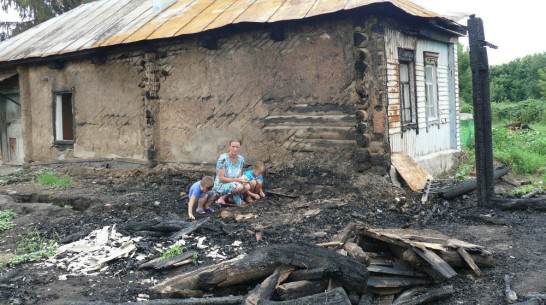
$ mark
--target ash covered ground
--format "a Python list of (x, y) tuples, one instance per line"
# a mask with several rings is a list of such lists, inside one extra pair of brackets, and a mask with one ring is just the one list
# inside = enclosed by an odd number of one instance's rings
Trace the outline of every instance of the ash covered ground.
[[(215, 205), (216, 213), (196, 216), (211, 218), (185, 240), (184, 247), (198, 253), (195, 263), (161, 271), (137, 269), (143, 262), (158, 256), (160, 249), (166, 249), (174, 243), (167, 236), (154, 236), (136, 232), (127, 225), (153, 219), (187, 220), (187, 198), (179, 196), (204, 174), (185, 171), (167, 166), (159, 166), (153, 169), (139, 168), (134, 169), (74, 167), (47, 169), (72, 177), (72, 185), (61, 188), (40, 186), (35, 181), (39, 168), (28, 169), (17, 175), (6, 176), (0, 188), (0, 209), (12, 209), (18, 214), (13, 229), (0, 232), (0, 252), (4, 260), (12, 254), (22, 236), (30, 230), (38, 230), (41, 236), (58, 241), (60, 245), (83, 238), (92, 231), (114, 225), (118, 233), (135, 240), (136, 250), (128, 257), (116, 259), (106, 263), (104, 268), (89, 275), (77, 275), (52, 263), (27, 263), (12, 268), (5, 265), (0, 276), (11, 275), (0, 283), (0, 304), (67, 304), (72, 301), (134, 302), (139, 298), (156, 299), (170, 297), (153, 293), (148, 289), (155, 284), (175, 275), (251, 252), (258, 247), (292, 242), (317, 243), (327, 242), (350, 222), (359, 221), (372, 228), (410, 228), (416, 230), (435, 230), (445, 235), (482, 246), (493, 253), (497, 266), (483, 270), (485, 275), (479, 278), (469, 269), (456, 269), (459, 275), (446, 282), (454, 285), (456, 294), (435, 304), (504, 304), (504, 274), (511, 275), (513, 289), (520, 295), (546, 292), (546, 229), (544, 213), (535, 211), (505, 211), (477, 206), (474, 193), (446, 202), (431, 194), (427, 204), (420, 204), (421, 194), (393, 186), (386, 177), (334, 171), (324, 168), (299, 165), (271, 171), (266, 179), (266, 198), (256, 203), (240, 207), (222, 207)], [(496, 224), (482, 221), (476, 215), (488, 215), (496, 220)], [(438, 203), (439, 210), (429, 216), (433, 203)], [(214, 251), (223, 257), (206, 256)], [(219, 292), (211, 291), (206, 295), (219, 296)], [(196, 247), (200, 238), (204, 247)], [(247, 215), (238, 220), (236, 215)]]

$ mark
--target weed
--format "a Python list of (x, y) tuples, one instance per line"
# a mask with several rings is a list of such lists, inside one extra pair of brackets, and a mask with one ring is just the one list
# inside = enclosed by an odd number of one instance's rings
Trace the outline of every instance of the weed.
[(58, 247), (57, 243), (53, 240), (49, 240), (42, 236), (38, 230), (35, 227), (33, 230), (29, 230), (25, 236), (20, 240), (14, 256), (10, 258), (6, 261), (6, 265), (12, 267), (23, 263), (39, 261), (43, 259), (47, 259), (55, 254)]
[(512, 190), (511, 193), (517, 195), (524, 195), (529, 193), (533, 191), (536, 188), (532, 185), (524, 185), (526, 186), (519, 187), (515, 189)]
[(67, 204), (63, 206), (65, 209), (69, 209), (72, 210), (73, 208), (73, 206), (71, 205)]
[(48, 171), (43, 171), (38, 177), (38, 184), (43, 185), (49, 186), (62, 187), (67, 186), (71, 184), (71, 178), (68, 176), (58, 177), (55, 173)]
[(12, 228), (13, 228), (14, 224), (12, 221), (17, 215), (13, 211), (8, 209), (9, 210), (0, 210), (0, 231), (8, 230)]
[(183, 253), (185, 249), (186, 248), (181, 248), (180, 245), (174, 245), (167, 250), (163, 252), (161, 252), (161, 257), (160, 261), (164, 261), (168, 259), (179, 255)]
[(197, 264), (198, 254), (197, 252), (194, 252), (193, 257), (193, 263), (196, 264)]

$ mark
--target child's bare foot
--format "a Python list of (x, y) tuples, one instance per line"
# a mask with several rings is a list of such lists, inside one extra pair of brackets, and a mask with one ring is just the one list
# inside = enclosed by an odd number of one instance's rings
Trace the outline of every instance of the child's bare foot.
[(254, 194), (250, 196), (253, 197), (254, 200), (258, 200), (261, 199), (260, 195), (256, 194)]

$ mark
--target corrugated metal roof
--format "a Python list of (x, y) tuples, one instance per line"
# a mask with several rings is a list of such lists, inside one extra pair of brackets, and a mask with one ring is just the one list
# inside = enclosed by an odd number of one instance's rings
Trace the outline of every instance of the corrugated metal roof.
[(160, 12), (154, 12), (151, 0), (101, 0), (83, 5), (28, 30), (0, 44), (0, 62), (4, 62), (63, 54), (96, 48), (149, 40), (173, 37), (201, 32), (243, 22), (266, 23), (299, 19), (361, 7), (376, 3), (390, 3), (411, 15), (427, 18), (441, 18), (451, 25), (455, 23), (435, 13), (422, 8), (407, 0), (179, 0)]

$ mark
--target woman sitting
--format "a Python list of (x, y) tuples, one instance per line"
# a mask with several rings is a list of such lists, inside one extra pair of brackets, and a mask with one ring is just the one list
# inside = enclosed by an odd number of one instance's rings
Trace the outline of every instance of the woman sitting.
[(226, 201), (232, 202), (239, 205), (242, 204), (242, 194), (246, 193), (249, 189), (249, 185), (242, 175), (244, 163), (244, 158), (238, 154), (242, 145), (242, 140), (231, 140), (229, 143), (229, 148), (228, 152), (221, 155), (217, 161), (215, 182), (213, 190), (218, 194), (219, 198), (216, 202), (218, 204), (226, 204)]

